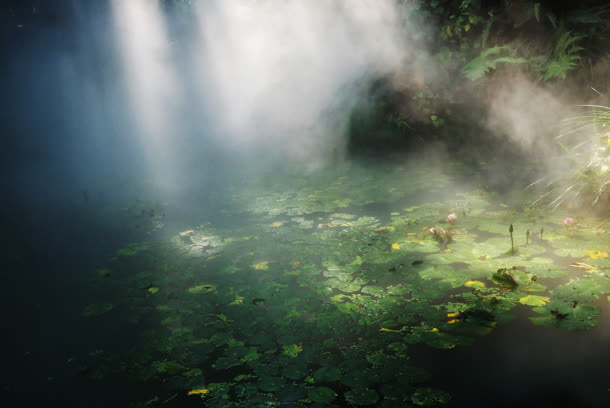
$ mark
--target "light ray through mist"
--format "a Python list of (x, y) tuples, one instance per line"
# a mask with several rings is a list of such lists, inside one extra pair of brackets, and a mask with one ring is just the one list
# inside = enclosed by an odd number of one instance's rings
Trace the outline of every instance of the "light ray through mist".
[(174, 177), (172, 170), (175, 153), (172, 148), (172, 127), (175, 120), (175, 111), (181, 97), (180, 84), (174, 67), (172, 63), (171, 46), (168, 36), (167, 27), (158, 2), (145, 0), (112, 0), (112, 10), (115, 27), (115, 36), (120, 51), (125, 83), (130, 97), (130, 104), (142, 150), (146, 153), (152, 181), (161, 184), (170, 185)]
[[(207, 1), (198, 3), (199, 37), (194, 59), (200, 64), (199, 70), (208, 72), (208, 77), (204, 79), (207, 98), (214, 101), (215, 116), (221, 128), (222, 143), (230, 144), (238, 150), (273, 149), (277, 155), (310, 162), (345, 147), (340, 123), (347, 117), (350, 102), (358, 92), (358, 81), (387, 73), (397, 68), (406, 55), (407, 47), (399, 33), (395, 2), (359, 0), (347, 3), (325, 0), (313, 2), (291, 1), (271, 1), (265, 4), (236, 1)], [(328, 119), (332, 110), (333, 120)]]

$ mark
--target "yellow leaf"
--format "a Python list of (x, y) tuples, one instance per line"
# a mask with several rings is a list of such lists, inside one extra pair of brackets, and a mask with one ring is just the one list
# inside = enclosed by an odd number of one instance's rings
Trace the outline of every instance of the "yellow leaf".
[(436, 328), (433, 328), (429, 331), (435, 333), (439, 332), (440, 331)]
[(230, 305), (236, 305), (243, 304), (244, 297), (241, 296), (237, 296), (234, 301), (229, 304)]
[(397, 243), (393, 243), (392, 245), (392, 249), (400, 249), (400, 245)]
[(480, 281), (469, 281), (465, 283), (464, 286), (475, 288), (484, 288), (486, 284)]
[(251, 265), (252, 268), (258, 270), (268, 270), (269, 268), (268, 264), (269, 262), (267, 261), (263, 261), (256, 264)]
[(395, 330), (387, 328), (382, 328), (378, 331), (385, 332), (397, 332), (397, 333), (401, 331), (397, 330)]
[(189, 236), (194, 233), (194, 230), (191, 229), (191, 230), (184, 231), (179, 233), (179, 235), (185, 237), (185, 236)]
[(526, 305), (531, 306), (543, 306), (550, 302), (550, 298), (548, 297), (539, 296), (533, 295), (529, 295), (519, 299), (519, 302)]
[(590, 257), (594, 259), (596, 258), (605, 259), (609, 258), (609, 256), (608, 252), (604, 252), (597, 250), (598, 251), (592, 250), (588, 250), (586, 251), (585, 251)]
[(459, 322), (459, 319), (451, 319), (446, 323), (453, 324)]
[(148, 287), (148, 292), (152, 294), (158, 293), (159, 289), (158, 287), (150, 287), (149, 289)]
[(460, 314), (456, 313), (448, 313), (447, 316), (448, 318), (451, 317), (453, 318), (458, 316)]
[(188, 392), (187, 395), (191, 395), (206, 394), (210, 392), (208, 391), (210, 390), (202, 388), (204, 389), (195, 389)]
[(283, 226), (284, 223), (282, 222), (276, 221), (278, 222), (275, 222), (271, 224), (270, 225), (270, 226), (275, 228)]

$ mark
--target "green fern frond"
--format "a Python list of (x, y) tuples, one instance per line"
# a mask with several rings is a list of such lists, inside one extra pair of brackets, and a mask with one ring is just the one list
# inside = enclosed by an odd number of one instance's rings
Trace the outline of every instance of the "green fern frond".
[(495, 46), (484, 51), (477, 57), (476, 57), (463, 67), (461, 71), (464, 76), (473, 81), (481, 78), (487, 74), (491, 69), (495, 69), (498, 63), (524, 63), (528, 61), (523, 58), (518, 58), (504, 55), (496, 57), (499, 54), (508, 54), (512, 52), (511, 46)]
[(573, 54), (583, 49), (584, 48), (574, 45), (578, 41), (586, 37), (585, 35), (572, 35), (572, 31), (567, 31), (560, 37), (555, 47), (554, 56), (559, 57), (564, 54)]
[(545, 81), (555, 78), (566, 79), (568, 72), (575, 68), (580, 57), (578, 56), (562, 55), (559, 59), (552, 61), (547, 65), (546, 70), (542, 78)]
[(577, 61), (582, 58), (577, 53), (585, 49), (575, 44), (587, 36), (574, 34), (570, 31), (567, 31), (560, 36), (553, 50), (551, 57), (547, 60), (546, 65), (540, 68), (541, 73), (538, 79), (540, 80), (547, 81), (554, 78), (565, 79), (568, 73), (577, 66)]

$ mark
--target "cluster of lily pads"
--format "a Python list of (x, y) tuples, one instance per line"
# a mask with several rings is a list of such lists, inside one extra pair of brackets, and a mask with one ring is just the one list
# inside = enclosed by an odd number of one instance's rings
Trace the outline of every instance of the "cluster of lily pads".
[[(608, 234), (595, 218), (578, 217), (568, 230), (556, 214), (552, 219), (533, 210), (514, 211), (490, 193), (476, 190), (439, 201), (412, 203), (412, 196), (429, 184), (442, 189), (448, 179), (440, 173), (413, 174), (397, 167), (376, 182), (370, 174), (340, 175), (334, 179), (322, 172), (308, 180), (285, 180), (264, 191), (242, 187), (231, 205), (236, 216), (245, 220), (239, 228), (199, 226), (168, 239), (133, 245), (118, 251), (114, 260), (95, 276), (113, 295), (85, 308), (82, 314), (92, 318), (105, 318), (120, 313), (134, 323), (133, 350), (125, 355), (92, 357), (102, 369), (94, 370), (97, 374), (117, 369), (149, 385), (159, 394), (142, 396), (141, 406), (155, 406), (175, 394), (203, 399), (207, 407), (260, 407), (290, 403), (296, 406), (436, 406), (450, 401), (450, 394), (430, 386), (430, 378), (424, 369), (411, 365), (411, 349), (416, 343), (442, 349), (471, 345), (476, 336), (484, 335), (511, 318), (514, 307), (530, 307), (532, 323), (570, 330), (594, 328), (601, 309), (594, 303), (610, 292)], [(368, 204), (380, 202), (393, 204), (388, 214), (367, 213)], [(441, 240), (433, 231), (441, 230), (446, 233)]]

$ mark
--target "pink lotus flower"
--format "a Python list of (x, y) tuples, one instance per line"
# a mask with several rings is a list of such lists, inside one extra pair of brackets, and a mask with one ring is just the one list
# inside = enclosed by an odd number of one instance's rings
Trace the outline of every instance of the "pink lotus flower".
[(573, 225), (574, 221), (575, 220), (571, 217), (566, 217), (568, 218), (563, 219), (563, 223), (567, 226), (569, 227)]

